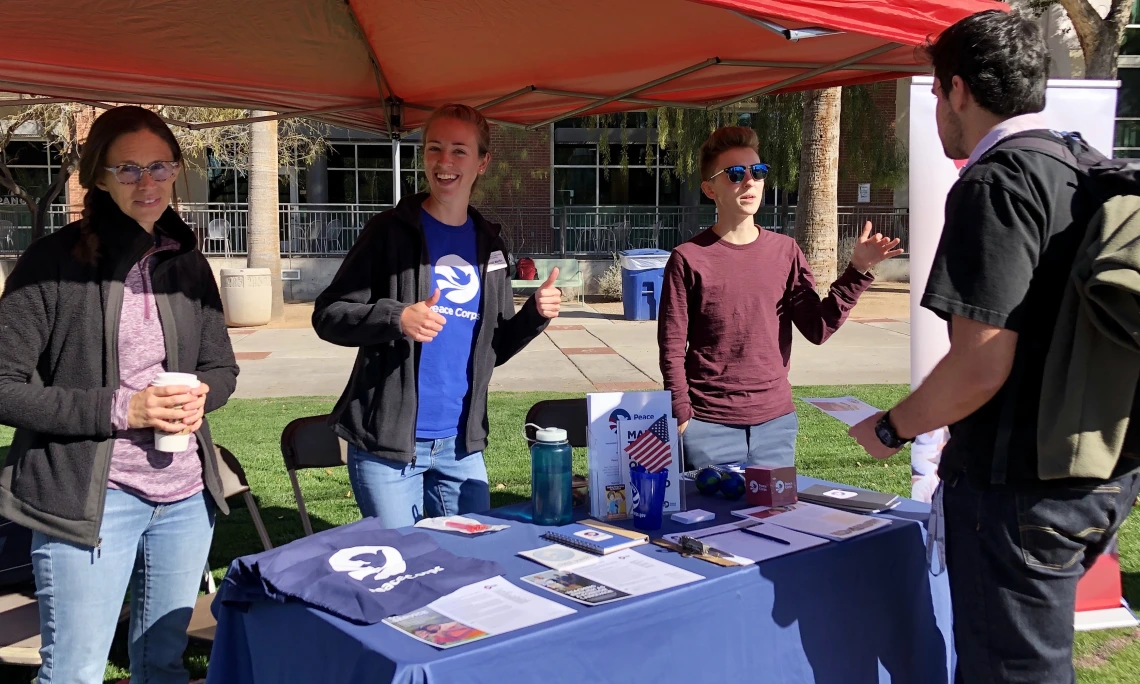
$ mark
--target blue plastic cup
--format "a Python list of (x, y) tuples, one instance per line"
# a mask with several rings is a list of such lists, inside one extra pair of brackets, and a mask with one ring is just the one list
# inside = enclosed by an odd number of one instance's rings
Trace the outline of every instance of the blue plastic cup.
[(657, 530), (661, 528), (668, 473), (667, 468), (655, 473), (650, 473), (640, 465), (635, 464), (630, 467), (633, 499), (633, 510), (634, 526), (641, 530)]

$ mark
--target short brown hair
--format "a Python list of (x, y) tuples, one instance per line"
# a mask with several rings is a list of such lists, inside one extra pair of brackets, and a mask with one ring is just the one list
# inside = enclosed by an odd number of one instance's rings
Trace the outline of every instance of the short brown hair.
[(462, 104), (446, 104), (439, 107), (432, 112), (425, 123), (423, 129), (423, 137), (425, 141), (429, 130), (432, 124), (439, 119), (454, 119), (472, 124), (476, 128), (477, 134), (478, 155), (484, 158), (488, 153), (491, 141), (491, 135), (489, 125), (484, 116), (477, 110), (470, 106)]
[(753, 129), (739, 126), (731, 126), (718, 129), (712, 133), (700, 148), (700, 168), (702, 181), (708, 179), (720, 169), (716, 168), (718, 157), (729, 149), (746, 148), (756, 151), (759, 155), (759, 142), (757, 134)]

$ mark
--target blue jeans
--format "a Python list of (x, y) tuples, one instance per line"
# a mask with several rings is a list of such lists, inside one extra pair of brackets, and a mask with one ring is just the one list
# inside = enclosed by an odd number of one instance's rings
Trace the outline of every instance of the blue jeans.
[(1076, 592), (1080, 578), (1108, 548), (1140, 492), (1140, 471), (1107, 482), (1032, 490), (982, 489), (964, 474), (952, 477), (943, 484), (947, 570), (953, 607), (955, 648), (957, 656), (956, 684), (1073, 684), (1076, 680), (1072, 662)]
[(378, 518), (386, 529), (410, 526), (423, 517), (433, 517), (486, 511), (491, 507), (483, 452), (467, 453), (457, 445), (455, 436), (443, 439), (416, 441), (414, 461), (407, 463), (381, 458), (350, 445), (348, 452), (348, 473), (354, 495), (364, 516)]
[(203, 492), (173, 504), (154, 504), (120, 490), (108, 489), (98, 548), (92, 549), (35, 531), (32, 541), (32, 559), (39, 603), (42, 644), (38, 684), (101, 684), (114, 633), (128, 587), (131, 595), (128, 649), (132, 684), (187, 684), (189, 676), (183, 665), (187, 629), (200, 586), (213, 533), (214, 504)]
[(715, 465), (739, 464), (773, 466), (794, 466), (798, 420), (795, 413), (791, 412), (761, 424), (749, 426), (725, 425), (692, 419), (682, 436), (685, 459), (688, 469), (697, 469)]

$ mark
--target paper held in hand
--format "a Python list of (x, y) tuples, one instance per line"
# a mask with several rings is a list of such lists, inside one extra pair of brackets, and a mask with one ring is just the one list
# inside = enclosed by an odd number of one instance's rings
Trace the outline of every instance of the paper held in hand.
[(853, 396), (832, 398), (805, 398), (801, 400), (816, 407), (828, 415), (841, 421), (849, 426), (853, 426), (876, 414), (882, 410), (872, 406)]

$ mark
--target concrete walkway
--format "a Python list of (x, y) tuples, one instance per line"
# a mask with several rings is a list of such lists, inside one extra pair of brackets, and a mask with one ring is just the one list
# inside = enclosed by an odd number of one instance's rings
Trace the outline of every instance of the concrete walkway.
[[(509, 362), (495, 370), (490, 387), (491, 391), (558, 391), (567, 392), (624, 391), (661, 388), (655, 322), (634, 322), (621, 320), (620, 305), (564, 303), (562, 316), (550, 325), (545, 333)], [(905, 284), (885, 291), (877, 298), (868, 293), (847, 322), (826, 344), (816, 347), (795, 333), (790, 378), (793, 385), (909, 383), (909, 326)], [(357, 349), (338, 347), (318, 339), (307, 323), (303, 307), (286, 318), (297, 327), (230, 330), (241, 370), (236, 397), (245, 398), (293, 396), (339, 396), (354, 364)]]

